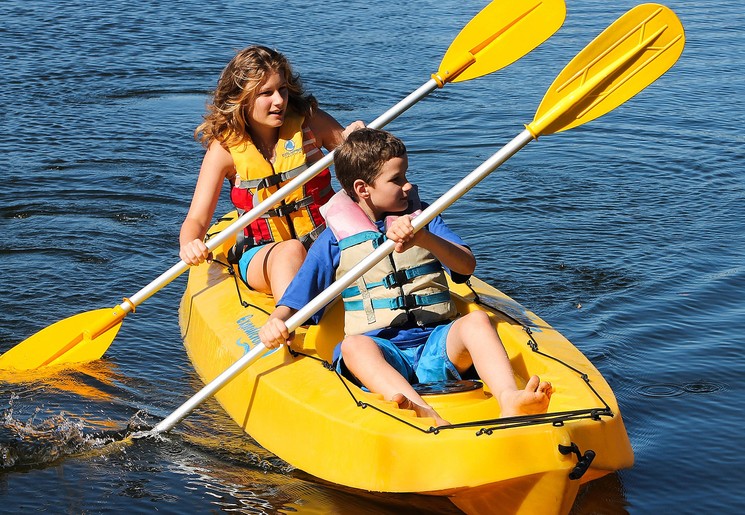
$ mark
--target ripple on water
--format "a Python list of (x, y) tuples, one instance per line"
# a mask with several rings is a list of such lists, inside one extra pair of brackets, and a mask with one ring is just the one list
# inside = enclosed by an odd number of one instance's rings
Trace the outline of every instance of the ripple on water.
[(670, 383), (662, 384), (654, 384), (642, 385), (635, 388), (635, 391), (642, 395), (649, 397), (672, 397), (687, 394), (702, 394), (717, 393), (726, 390), (726, 385), (708, 382), (691, 382), (693, 383), (677, 384)]

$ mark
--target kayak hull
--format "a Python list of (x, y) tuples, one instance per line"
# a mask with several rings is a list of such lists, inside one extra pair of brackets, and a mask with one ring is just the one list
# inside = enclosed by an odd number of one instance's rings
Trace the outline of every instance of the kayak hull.
[[(470, 286), (451, 284), (454, 299), (461, 314), (478, 309), (488, 312), (507, 350), (520, 386), (534, 373), (553, 384), (554, 390), (548, 415), (499, 419), (499, 405), (485, 386), (477, 382), (434, 386), (431, 393), (423, 391), (426, 401), (454, 426), (433, 430), (433, 419), (421, 418), (349, 383), (330, 368), (333, 349), (343, 336), (343, 308), (339, 302), (328, 308), (320, 324), (298, 329), (290, 352), (286, 347), (264, 355), (215, 394), (218, 401), (234, 421), (266, 449), (297, 468), (331, 483), (374, 492), (407, 492), (448, 496), (463, 511), (480, 514), (499, 507), (501, 513), (568, 513), (581, 484), (633, 464), (633, 453), (613, 392), (598, 370), (565, 338), (537, 316), (486, 283), (472, 277)], [(191, 269), (180, 309), (180, 322), (186, 350), (200, 379), (208, 383), (258, 343), (258, 331), (274, 308), (273, 298), (250, 290), (232, 275), (224, 264), (228, 242), (214, 251), (215, 261)], [(231, 221), (225, 218), (211, 232), (217, 231)]]

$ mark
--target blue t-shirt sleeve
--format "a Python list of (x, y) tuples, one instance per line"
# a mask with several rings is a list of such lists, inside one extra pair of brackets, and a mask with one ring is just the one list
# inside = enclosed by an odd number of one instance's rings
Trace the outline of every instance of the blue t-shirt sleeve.
[[(335, 271), (339, 264), (340, 254), (338, 244), (331, 230), (326, 228), (310, 248), (302, 266), (277, 304), (299, 310), (304, 307), (312, 300), (335, 281)], [(309, 319), (308, 323), (318, 324), (323, 312), (323, 307)]]

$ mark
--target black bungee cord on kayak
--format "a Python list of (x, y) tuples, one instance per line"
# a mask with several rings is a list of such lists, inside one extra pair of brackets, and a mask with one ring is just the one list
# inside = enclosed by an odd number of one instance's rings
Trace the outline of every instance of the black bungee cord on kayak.
[[(272, 314), (261, 307), (243, 300), (240, 290), (239, 284), (239, 278), (234, 266), (231, 264), (214, 259), (211, 261), (224, 267), (225, 267), (229, 275), (233, 277), (239, 302), (243, 308), (251, 307), (264, 313), (268, 315)], [(240, 281), (246, 284), (241, 277)]]
[[(212, 262), (216, 263), (226, 268), (229, 275), (233, 277), (237, 294), (238, 300), (242, 307), (245, 308), (252, 307), (268, 315), (272, 314), (258, 306), (243, 300), (239, 284), (239, 280), (248, 286), (248, 285), (239, 275), (235, 269), (234, 265), (230, 262), (226, 263), (213, 258)], [(228, 216), (219, 218), (216, 223), (233, 220), (233, 216)], [(205, 241), (214, 235), (212, 233), (208, 233), (205, 237)]]
[(336, 375), (356, 405), (364, 409), (370, 408), (392, 418), (401, 423), (424, 433), (438, 434), (442, 430), (479, 427), (475, 434), (477, 436), (493, 434), (495, 430), (544, 424), (551, 424), (555, 426), (561, 426), (568, 421), (588, 418), (598, 421), (604, 416), (609, 417), (615, 416), (607, 403), (589, 383), (589, 379), (587, 375), (566, 363), (540, 351), (538, 344), (529, 328), (522, 326), (529, 337), (527, 344), (531, 350), (556, 361), (579, 374), (585, 383), (603, 405), (603, 407), (557, 412), (492, 419), (478, 420), (424, 429), (388, 411), (358, 399), (343, 376), (336, 370), (333, 364), (317, 356), (311, 355), (288, 347), (289, 353), (294, 357), (303, 356), (319, 362), (322, 366)]

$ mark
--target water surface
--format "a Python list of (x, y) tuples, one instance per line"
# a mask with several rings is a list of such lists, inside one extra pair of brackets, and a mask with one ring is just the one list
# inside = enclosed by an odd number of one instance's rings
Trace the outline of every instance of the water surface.
[[(634, 467), (594, 482), (580, 492), (575, 513), (738, 513), (745, 509), (740, 484), (745, 358), (745, 229), (741, 72), (743, 9), (717, 0), (670, 2), (687, 30), (687, 47), (676, 66), (632, 101), (590, 124), (534, 142), (448, 210), (445, 218), (472, 246), (480, 263), (476, 273), (552, 323), (590, 358), (615, 390), (636, 455)], [(486, 1), (442, 2), (237, 2), (63, 2), (6, 0), (0, 30), (3, 69), (0, 210), (0, 352), (53, 322), (83, 311), (114, 305), (143, 287), (177, 261), (177, 235), (193, 189), (203, 150), (191, 137), (219, 73), (236, 49), (258, 42), (286, 52), (321, 105), (344, 124), (357, 119), (371, 120), (429, 79), (452, 39)], [(362, 513), (453, 513), (449, 502), (425, 497), (361, 494), (321, 483), (272, 456), (240, 431), (213, 400), (161, 440), (114, 444), (128, 430), (163, 418), (201, 386), (182, 348), (176, 313), (185, 278), (180, 278), (130, 314), (103, 360), (45, 378), (31, 376), (0, 382), (0, 492), (5, 509), (81, 513), (127, 512)], [(432, 200), (520, 132), (558, 72), (588, 41), (635, 3), (579, 0), (569, 2), (566, 22), (560, 31), (536, 51), (499, 73), (439, 90), (388, 126), (409, 146), (412, 177)]]

